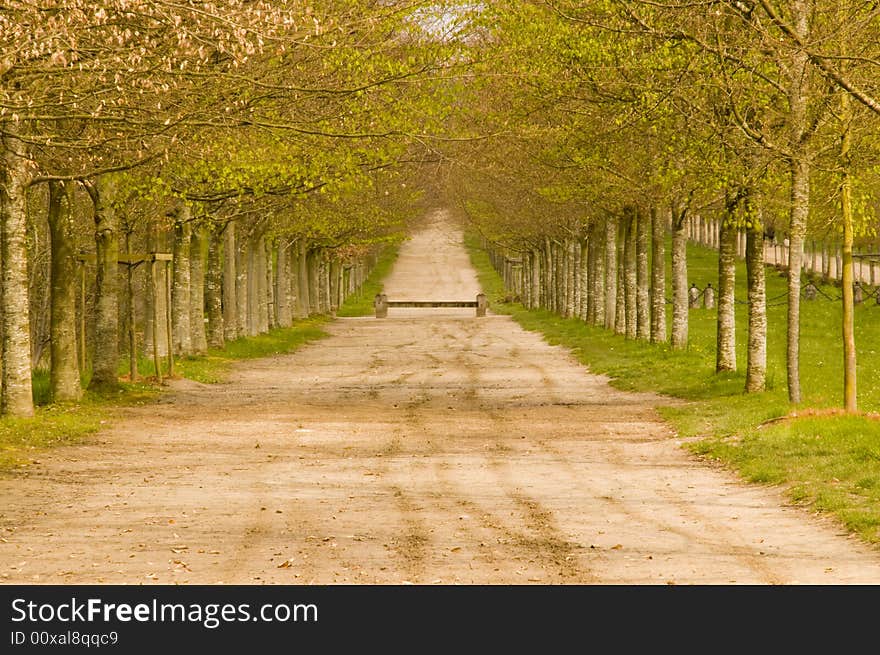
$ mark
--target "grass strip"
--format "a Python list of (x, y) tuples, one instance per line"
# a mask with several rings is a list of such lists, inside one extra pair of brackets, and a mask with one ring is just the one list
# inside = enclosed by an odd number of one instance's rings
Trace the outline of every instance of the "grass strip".
[(383, 281), (390, 271), (398, 255), (400, 245), (396, 243), (389, 243), (380, 253), (376, 264), (359, 290), (353, 294), (351, 294), (337, 311), (337, 317), (349, 317), (368, 316), (374, 314), (374, 297), (383, 291)]

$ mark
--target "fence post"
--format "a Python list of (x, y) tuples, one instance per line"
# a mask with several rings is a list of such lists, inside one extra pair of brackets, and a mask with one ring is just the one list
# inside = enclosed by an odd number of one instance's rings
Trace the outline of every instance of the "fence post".
[(477, 306), (476, 307), (476, 317), (482, 317), (486, 316), (486, 313), (488, 304), (486, 295), (483, 293), (479, 293), (476, 297)]
[(375, 318), (383, 318), (387, 317), (387, 312), (388, 308), (387, 301), (387, 295), (379, 293), (375, 296), (374, 300)]
[(712, 309), (714, 306), (714, 290), (711, 285), (711, 283), (708, 283), (706, 289), (703, 290), (704, 306), (707, 309)]

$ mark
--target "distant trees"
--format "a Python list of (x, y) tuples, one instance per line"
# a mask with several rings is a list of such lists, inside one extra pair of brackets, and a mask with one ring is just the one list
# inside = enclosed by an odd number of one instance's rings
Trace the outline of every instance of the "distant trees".
[[(292, 316), (330, 310), (362, 279), (375, 247), (398, 232), (415, 202), (404, 173), (432, 155), (416, 140), (435, 129), (434, 73), (455, 64), (455, 44), (427, 35), (419, 17), (420, 3), (396, 5), (371, 1), (327, 2), (311, 9), (298, 3), (243, 0), (170, 4), (156, 0), (73, 1), (57, 7), (13, 0), (0, 9), (0, 235), (2, 239), (2, 331), (0, 412), (16, 416), (33, 415), (31, 380), (34, 365), (48, 367), (54, 400), (76, 400), (83, 379), (93, 388), (112, 387), (118, 383), (121, 349), (143, 348), (185, 356), (230, 338), (289, 323)], [(50, 251), (49, 289), (30, 282), (42, 249)], [(142, 258), (155, 250), (176, 253), (166, 280), (164, 264)], [(51, 312), (51, 336), (39, 334), (31, 316)], [(28, 202), (48, 189), (42, 212), (27, 212)], [(34, 339), (51, 341), (47, 363), (32, 346)], [(46, 244), (28, 238), (28, 231), (50, 235)], [(303, 277), (314, 287), (307, 303)], [(168, 344), (165, 327), (169, 316), (173, 339)], [(164, 305), (169, 280), (174, 302)], [(126, 282), (121, 285), (120, 262), (125, 262)], [(88, 361), (72, 355), (88, 351)]]
[[(852, 135), (870, 133), (877, 110), (880, 11), (872, 5), (821, 0), (721, 2), (708, 5), (622, 0), (594, 3), (557, 0), (549, 3), (494, 3), (484, 13), (486, 37), (479, 42), (486, 78), (479, 90), (480, 123), (502, 135), (481, 149), (482, 159), (462, 165), (462, 176), (481, 180), (466, 186), (470, 213), (495, 249), (515, 259), (525, 248), (524, 267), (543, 266), (553, 275), (552, 258), (567, 260), (566, 249), (551, 246), (605, 230), (602, 248), (604, 304), (615, 308), (605, 314), (604, 326), (631, 338), (670, 341), (673, 348), (687, 347), (687, 326), (685, 241), (690, 220), (712, 226), (719, 254), (716, 370), (737, 370), (733, 264), (738, 253), (747, 259), (748, 325), (745, 392), (761, 391), (766, 383), (766, 306), (764, 272), (764, 234), (775, 230), (788, 244), (787, 388), (791, 403), (800, 403), (800, 316), (806, 240), (824, 240), (829, 233), (842, 239), (844, 376), (844, 407), (856, 411), (852, 284), (853, 239), (876, 234), (876, 208), (868, 203), (868, 168), (876, 141), (862, 136), (855, 150)], [(671, 334), (659, 322), (667, 283), (655, 266), (649, 282), (645, 262), (663, 262), (666, 233), (671, 232)], [(552, 291), (532, 289), (528, 299), (550, 295), (541, 305), (556, 310)], [(651, 256), (646, 256), (649, 216), (662, 217), (662, 231), (651, 221)], [(855, 206), (865, 208), (858, 219), (852, 218)]]

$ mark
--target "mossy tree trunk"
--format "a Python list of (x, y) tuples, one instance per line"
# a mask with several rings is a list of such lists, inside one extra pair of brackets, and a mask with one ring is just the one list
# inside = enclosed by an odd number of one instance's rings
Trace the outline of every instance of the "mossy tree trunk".
[(302, 317), (308, 317), (311, 313), (310, 281), (309, 272), (309, 251), (308, 246), (305, 240), (300, 240), (298, 244), (298, 251), (297, 262), (298, 266), (297, 275), (298, 296), (297, 300), (298, 314)]
[(687, 208), (673, 205), (672, 210), (671, 266), (672, 284), (672, 298), (673, 306), (671, 336), (671, 344), (673, 349), (680, 350), (685, 349), (688, 343), (689, 309), (687, 270), (688, 213)]
[(735, 227), (735, 212), (738, 199), (731, 198), (728, 202), (727, 215), (717, 223), (719, 232), (718, 237), (719, 248), (718, 261), (717, 317), (716, 360), (716, 372), (736, 371), (735, 310), (736, 232)]
[(119, 347), (118, 340), (119, 303), (118, 298), (118, 218), (112, 203), (118, 185), (112, 174), (100, 176), (94, 183), (86, 185), (93, 202), (96, 248), (96, 288), (94, 318), (94, 339), (93, 372), (89, 385), (91, 389), (114, 388), (118, 385)]
[(604, 290), (605, 300), (605, 316), (604, 325), (606, 329), (615, 330), (617, 308), (617, 219), (610, 215), (605, 217), (605, 246), (604, 250), (605, 264), (605, 286)]
[(638, 229), (635, 209), (631, 207), (626, 210), (624, 219), (625, 229), (624, 273), (625, 309), (626, 324), (625, 333), (627, 338), (635, 340), (638, 336), (638, 324), (637, 291), (638, 278), (637, 247)]
[[(230, 221), (222, 230), (223, 250), (222, 293), (223, 328), (223, 341), (232, 341), (238, 338), (238, 313), (236, 287), (237, 271), (236, 265), (237, 261), (236, 253), (237, 249), (235, 223)], [(215, 231), (212, 235), (219, 239), (222, 234)]]
[(650, 326), (650, 282), (648, 254), (649, 235), (651, 231), (650, 216), (642, 207), (636, 207), (636, 215), (636, 288), (637, 338), (649, 341), (651, 335)]
[(651, 249), (652, 253), (651, 262), (651, 341), (655, 343), (665, 343), (667, 339), (666, 314), (666, 257), (665, 253), (666, 225), (665, 218), (655, 205), (651, 207), (651, 224), (652, 228)]
[(206, 332), (205, 309), (205, 260), (208, 235), (206, 227), (201, 224), (195, 224), (191, 232), (190, 251), (190, 315), (191, 345), (192, 353), (198, 355), (206, 353), (208, 345)]
[(211, 225), (208, 231), (208, 244), (204, 292), (207, 323), (206, 338), (207, 347), (215, 349), (222, 349), (225, 345), (225, 326), (223, 302), (223, 294), (225, 290), (223, 282), (224, 272), (224, 264), (221, 251), (222, 251), (224, 238), (221, 228), (216, 225)]
[(767, 335), (766, 291), (764, 253), (763, 224), (760, 205), (756, 202), (752, 192), (748, 192), (744, 200), (744, 205), (747, 223), (746, 242), (746, 260), (748, 295), (748, 318), (747, 361), (745, 391), (750, 393), (763, 391), (766, 386)]
[(250, 317), (249, 294), (250, 246), (250, 239), (240, 227), (236, 229), (235, 248), (235, 274), (236, 314), (237, 338), (248, 336), (250, 332), (249, 315)]
[(76, 328), (77, 324), (76, 303), (77, 281), (75, 256), (73, 250), (73, 225), (68, 182), (49, 182), (48, 224), (51, 243), (51, 316), (50, 323), (51, 353), (50, 388), (52, 401), (75, 401), (81, 398), (82, 392), (78, 362)]
[(172, 320), (173, 354), (178, 357), (189, 355), (192, 351), (192, 341), (190, 313), (191, 299), (191, 268), (190, 257), (191, 237), (190, 208), (184, 204), (176, 211), (174, 226), (172, 252), (173, 256), (172, 269), (171, 316)]

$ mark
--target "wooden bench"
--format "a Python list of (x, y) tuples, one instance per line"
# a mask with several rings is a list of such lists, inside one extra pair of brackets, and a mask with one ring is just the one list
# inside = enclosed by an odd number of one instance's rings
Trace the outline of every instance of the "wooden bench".
[(375, 318), (386, 318), (389, 307), (419, 308), (424, 307), (471, 307), (475, 308), (477, 317), (485, 316), (488, 305), (487, 299), (485, 294), (479, 293), (474, 301), (389, 301), (386, 294), (377, 294), (374, 299)]

